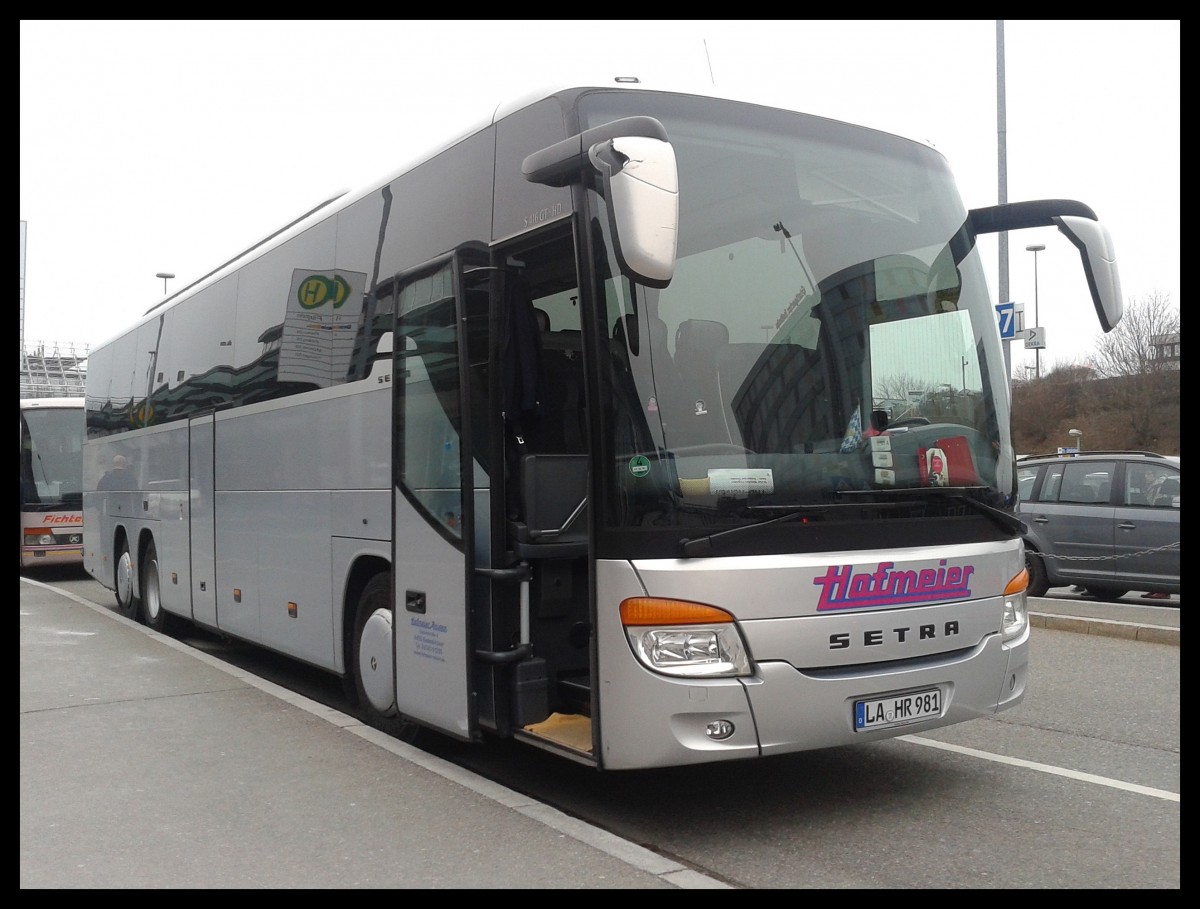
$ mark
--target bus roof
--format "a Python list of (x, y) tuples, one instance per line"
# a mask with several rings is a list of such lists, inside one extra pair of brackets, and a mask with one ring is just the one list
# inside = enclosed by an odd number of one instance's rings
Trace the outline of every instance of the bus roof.
[(21, 398), (21, 409), (28, 409), (42, 408), (47, 409), (61, 409), (84, 408), (85, 399), (81, 396), (64, 396), (58, 397)]
[[(353, 189), (345, 188), (331, 194), (315, 206), (147, 309), (135, 323), (126, 326), (98, 347), (103, 347), (163, 310), (191, 296), (198, 291), (309, 228), (312, 224), (328, 217), (349, 206), (467, 138), (531, 104), (564, 92), (579, 92), (592, 90), (651, 91), (697, 96), (795, 110), (743, 92), (730, 92), (693, 81), (649, 84), (634, 76), (615, 75), (591, 81), (585, 80), (547, 82), (501, 101), (490, 108), (480, 108), (474, 120), (465, 128), (440, 142), (435, 142), (388, 173)], [(879, 129), (868, 124), (857, 124), (869, 129)]]

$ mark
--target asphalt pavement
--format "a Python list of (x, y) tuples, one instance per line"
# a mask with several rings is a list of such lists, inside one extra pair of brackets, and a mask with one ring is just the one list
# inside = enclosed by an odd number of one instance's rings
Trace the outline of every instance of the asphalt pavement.
[[(358, 720), (238, 669), (52, 585), (22, 577), (20, 597), (21, 889), (367, 889), (728, 889), (728, 885), (365, 726)], [(1179, 645), (1178, 597), (1152, 605), (1132, 594), (1116, 604), (1084, 599), (1064, 590), (1031, 602), (1033, 626)]]

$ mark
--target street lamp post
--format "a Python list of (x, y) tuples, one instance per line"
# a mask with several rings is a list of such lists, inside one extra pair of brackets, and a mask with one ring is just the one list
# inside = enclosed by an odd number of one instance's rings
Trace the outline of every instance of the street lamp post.
[(167, 292), (167, 280), (177, 277), (172, 273), (161, 272), (156, 274), (156, 277), (163, 279), (164, 283), (164, 296)]
[(1074, 440), (1074, 446), (1077, 451), (1082, 451), (1082, 445), (1081, 441), (1083, 433), (1080, 430), (1072, 428), (1067, 432)]
[[(1044, 244), (1031, 244), (1026, 247), (1027, 251), (1034, 252), (1035, 284), (1035, 314), (1034, 319), (1036, 327), (1040, 328), (1040, 324), (1038, 312), (1038, 253), (1046, 248)], [(1040, 378), (1040, 348), (1035, 348), (1035, 378)]]

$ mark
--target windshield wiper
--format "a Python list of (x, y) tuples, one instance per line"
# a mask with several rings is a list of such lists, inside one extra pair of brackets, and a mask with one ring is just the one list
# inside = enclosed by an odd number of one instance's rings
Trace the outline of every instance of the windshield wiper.
[[(681, 554), (685, 557), (695, 557), (709, 554), (714, 548), (715, 543), (736, 536), (803, 517), (828, 511), (828, 506), (794, 508), (786, 513), (757, 523), (739, 526), (701, 537), (680, 539)], [(767, 506), (750, 506), (754, 508)]]
[[(935, 495), (941, 498), (963, 503), (992, 520), (1004, 530), (1022, 535), (1026, 534), (1027, 526), (1014, 515), (984, 503), (960, 490), (953, 490), (934, 487), (914, 487), (916, 488), (883, 490), (843, 490), (836, 493), (838, 497), (861, 497), (883, 495), (897, 497), (915, 498)], [(989, 487), (964, 487), (963, 490), (976, 490), (983, 491)]]
[[(890, 509), (903, 506), (904, 502), (854, 501), (830, 505), (802, 507), (761, 505), (747, 506), (750, 511), (764, 511), (788, 508), (785, 513), (761, 522), (731, 528), (704, 536), (679, 540), (683, 557), (697, 557), (711, 554), (720, 543), (741, 535), (804, 517), (828, 514), (835, 511), (872, 505), (882, 509)], [(1026, 525), (1012, 514), (984, 503), (960, 491), (927, 487), (919, 487), (908, 489), (878, 490), (844, 490), (836, 492), (837, 498), (860, 499), (886, 497), (910, 501), (932, 495), (958, 503), (962, 503), (987, 517), (1006, 531), (1022, 535), (1026, 534)], [(988, 487), (970, 487), (970, 489), (986, 490)]]

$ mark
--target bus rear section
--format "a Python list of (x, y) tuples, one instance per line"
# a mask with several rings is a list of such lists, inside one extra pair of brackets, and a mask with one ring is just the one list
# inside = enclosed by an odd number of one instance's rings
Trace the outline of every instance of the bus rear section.
[(21, 529), (20, 556), (21, 568), (82, 564), (83, 526), (82, 499), (82, 446), (85, 432), (83, 398), (78, 398), (21, 399), (21, 483), (20, 506)]

